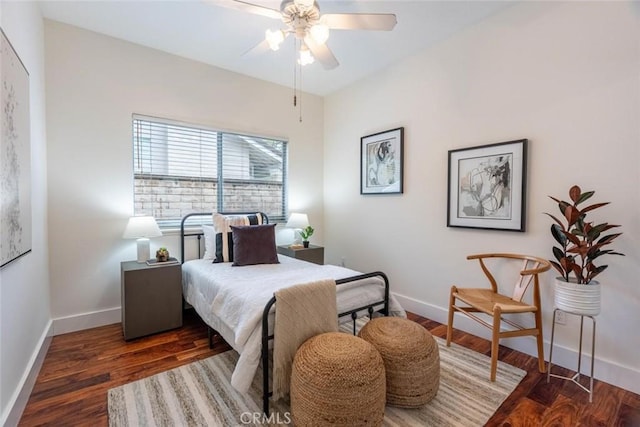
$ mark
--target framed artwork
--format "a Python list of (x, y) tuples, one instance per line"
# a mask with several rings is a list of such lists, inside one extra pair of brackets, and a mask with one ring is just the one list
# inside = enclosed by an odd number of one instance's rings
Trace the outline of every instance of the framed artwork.
[(525, 210), (527, 139), (511, 141), (448, 151), (448, 192), (447, 227), (479, 228), (498, 230), (525, 231)]
[(361, 185), (360, 194), (397, 194), (403, 192), (403, 143), (404, 127), (390, 130), (366, 136), (361, 138)]
[(31, 225), (31, 166), (29, 88), (29, 74), (4, 33), (0, 30), (1, 35), (0, 46), (0, 98), (1, 102), (0, 137), (0, 180), (2, 187), (0, 194), (0, 267), (3, 267), (12, 261), (30, 252), (32, 247)]

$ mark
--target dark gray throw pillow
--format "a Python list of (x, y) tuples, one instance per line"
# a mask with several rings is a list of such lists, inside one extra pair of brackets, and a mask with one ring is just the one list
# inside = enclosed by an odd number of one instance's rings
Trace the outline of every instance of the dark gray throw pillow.
[(233, 266), (241, 266), (261, 264), (275, 264), (279, 263), (275, 241), (275, 228), (276, 224), (267, 224), (263, 225), (239, 226), (231, 226), (233, 243)]

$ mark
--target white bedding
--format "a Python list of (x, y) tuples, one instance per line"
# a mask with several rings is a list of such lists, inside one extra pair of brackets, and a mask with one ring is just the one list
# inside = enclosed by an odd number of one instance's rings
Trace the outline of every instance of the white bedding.
[[(278, 289), (294, 285), (325, 279), (339, 279), (358, 275), (362, 273), (345, 268), (331, 265), (319, 265), (279, 255), (280, 264), (269, 264), (237, 267), (233, 267), (231, 263), (213, 263), (209, 260), (194, 260), (185, 262), (182, 266), (183, 276), (183, 294), (186, 301), (193, 306), (203, 320), (220, 334), (240, 355), (230, 383), (242, 393), (248, 392), (260, 359), (262, 325), (261, 323), (264, 307)], [(338, 313), (344, 312), (384, 298), (383, 279), (376, 277), (338, 286)], [(404, 310), (390, 294), (390, 315), (405, 316)], [(270, 317), (270, 329), (273, 321), (273, 313)]]

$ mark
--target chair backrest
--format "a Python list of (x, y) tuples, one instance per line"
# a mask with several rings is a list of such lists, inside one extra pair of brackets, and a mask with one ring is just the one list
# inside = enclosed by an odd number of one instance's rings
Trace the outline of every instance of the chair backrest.
[(518, 260), (522, 260), (523, 264), (520, 270), (519, 277), (515, 284), (511, 298), (516, 301), (521, 301), (528, 287), (533, 280), (536, 294), (538, 291), (538, 275), (550, 269), (551, 265), (549, 261), (538, 257), (526, 255), (506, 253), (490, 253), (486, 254), (469, 255), (466, 259), (478, 259), (481, 267), (491, 284), (493, 292), (498, 293), (498, 287), (495, 279), (485, 264), (484, 260), (488, 258), (498, 258)]

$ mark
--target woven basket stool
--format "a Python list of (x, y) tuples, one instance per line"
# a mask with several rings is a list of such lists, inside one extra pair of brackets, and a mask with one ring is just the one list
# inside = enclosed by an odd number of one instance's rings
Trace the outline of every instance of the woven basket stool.
[(385, 399), (385, 372), (382, 358), (375, 348), (367, 342), (355, 336), (346, 333), (332, 332), (318, 335), (309, 339), (297, 350), (292, 367), (290, 392), (291, 408), (291, 417), (294, 425), (303, 427), (318, 426), (381, 426), (384, 417)]
[(374, 345), (383, 358), (386, 372), (386, 400), (388, 405), (406, 408), (416, 408), (422, 406), (434, 398), (438, 391), (440, 378), (440, 361), (438, 344), (427, 330), (419, 324), (403, 318), (393, 317), (380, 317), (369, 321), (357, 335)]

